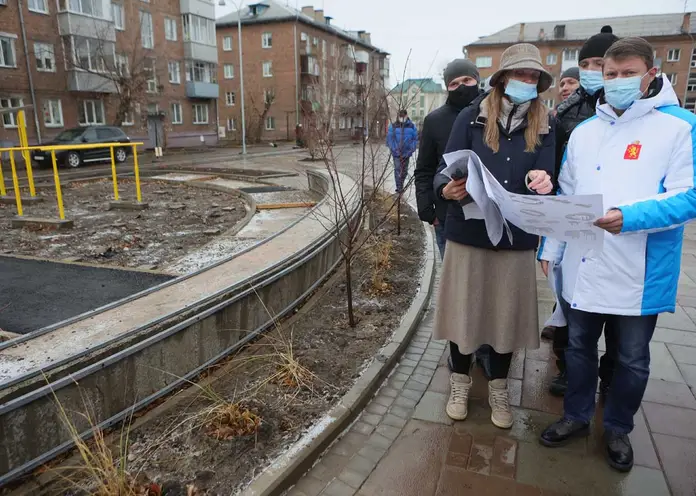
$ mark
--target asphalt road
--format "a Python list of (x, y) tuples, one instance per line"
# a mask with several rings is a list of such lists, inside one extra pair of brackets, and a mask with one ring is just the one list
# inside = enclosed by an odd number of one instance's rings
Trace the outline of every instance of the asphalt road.
[(0, 256), (0, 329), (14, 333), (25, 334), (75, 316), (123, 298), (171, 279), (171, 276), (131, 271)]

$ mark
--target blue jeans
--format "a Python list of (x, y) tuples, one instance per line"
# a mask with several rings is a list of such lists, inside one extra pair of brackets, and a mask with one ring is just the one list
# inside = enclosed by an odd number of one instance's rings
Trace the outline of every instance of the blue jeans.
[(402, 193), (404, 183), (408, 174), (408, 169), (410, 157), (404, 157), (400, 158), (396, 156), (393, 156), (394, 162), (394, 175), (396, 187), (396, 193)]
[(445, 234), (444, 226), (442, 223), (438, 223), (438, 224), (434, 226), (435, 232), (436, 243), (438, 247), (441, 256), (441, 260), (445, 259), (444, 258), (444, 254), (446, 241)]
[(569, 335), (569, 344), (566, 352), (568, 387), (564, 400), (564, 416), (569, 419), (585, 423), (589, 423), (594, 413), (598, 374), (598, 356), (597, 343), (606, 322), (613, 327), (616, 338), (616, 362), (612, 380), (605, 404), (603, 423), (605, 430), (623, 434), (631, 432), (634, 426), (633, 419), (640, 406), (649, 377), (650, 355), (649, 344), (652, 338), (657, 321), (657, 315), (645, 316), (623, 316), (599, 314), (570, 309), (568, 313)]

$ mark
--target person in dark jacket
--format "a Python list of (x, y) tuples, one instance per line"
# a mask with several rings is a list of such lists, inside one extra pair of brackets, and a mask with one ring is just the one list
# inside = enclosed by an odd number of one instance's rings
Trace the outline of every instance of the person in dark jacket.
[(401, 195), (408, 173), (408, 169), (410, 158), (417, 148), (418, 144), (418, 132), (415, 125), (409, 118), (406, 110), (399, 111), (397, 121), (389, 125), (386, 141), (394, 160), (394, 174), (396, 186), (396, 193)]
[(449, 138), (452, 127), (461, 110), (472, 102), (480, 93), (478, 86), (480, 79), (478, 69), (472, 61), (465, 59), (455, 59), (446, 66), (444, 73), (444, 78), (448, 91), (448, 97), (445, 104), (432, 112), (425, 118), (421, 132), (419, 151), (416, 168), (414, 173), (418, 213), (421, 220), (430, 224), (434, 225), (437, 243), (442, 257), (444, 254), (445, 241), (444, 234), (444, 225), (447, 208), (447, 203), (443, 200), (436, 197), (433, 191), (433, 181)]
[[(558, 123), (557, 138), (557, 149), (555, 177), (558, 177), (564, 151), (571, 134), (578, 124), (595, 115), (596, 104), (603, 94), (603, 78), (602, 71), (605, 53), (618, 38), (613, 34), (611, 26), (603, 26), (599, 34), (591, 37), (585, 42), (579, 53), (580, 79), (580, 87), (557, 107), (556, 119)], [(558, 328), (550, 327), (542, 329), (542, 338), (552, 334), (554, 352), (557, 357), (558, 374), (552, 379), (549, 389), (552, 395), (563, 396), (567, 388), (565, 350), (568, 345), (568, 326)], [(600, 379), (600, 394), (605, 395), (609, 387), (615, 366), (616, 346), (616, 334), (610, 322), (604, 328), (606, 351), (600, 361), (599, 375)]]
[(561, 75), (559, 83), (559, 92), (562, 101), (564, 101), (579, 88), (580, 84), (579, 67), (572, 67), (565, 70)]
[[(450, 340), (451, 390), (446, 412), (454, 420), (464, 420), (468, 413), (468, 398), (472, 383), (470, 372), (473, 352), (483, 345), (490, 345), (491, 378), (488, 385), (492, 424), (500, 428), (510, 428), (514, 422), (509, 402), (507, 379), (513, 352), (517, 348), (539, 348), (535, 254), (539, 239), (511, 225), (513, 242), (504, 237), (496, 246), (491, 243), (483, 219), (465, 219), (459, 202), (467, 196), (465, 179), (451, 180), (439, 173), (434, 180), (434, 194), (449, 201), (445, 226), (446, 246), (435, 318), (434, 339)], [(491, 92), (462, 111), (456, 119), (445, 151), (470, 150), (476, 153), (500, 184), (510, 192), (522, 194), (549, 194), (552, 190), (555, 144), (555, 126), (551, 125), (549, 110), (537, 96), (551, 86), (552, 76), (543, 68), (539, 51), (534, 45), (523, 43), (511, 46), (503, 52), (499, 69), (491, 77)]]

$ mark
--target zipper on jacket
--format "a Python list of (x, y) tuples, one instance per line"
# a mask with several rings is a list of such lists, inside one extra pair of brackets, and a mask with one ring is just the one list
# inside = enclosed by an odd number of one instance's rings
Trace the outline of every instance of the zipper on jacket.
[(512, 121), (514, 115), (518, 107), (518, 105), (514, 104), (510, 113), (508, 117), (506, 128), (506, 132), (510, 135), (510, 128)]

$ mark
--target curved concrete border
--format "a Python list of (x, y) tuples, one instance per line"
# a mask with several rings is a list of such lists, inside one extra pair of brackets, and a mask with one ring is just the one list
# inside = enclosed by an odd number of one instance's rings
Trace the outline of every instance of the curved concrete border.
[[(173, 391), (218, 361), (241, 347), (290, 312), (315, 290), (342, 260), (340, 244), (348, 232), (343, 223), (339, 228), (328, 228), (317, 220), (313, 222), (298, 223), (260, 251), (249, 252), (245, 257), (219, 265), (219, 270), (203, 279), (187, 278), (178, 299), (167, 293), (153, 297), (158, 303), (143, 301), (143, 311), (155, 313), (178, 307), (175, 318), (141, 324), (143, 317), (123, 309), (100, 314), (101, 325), (92, 320), (79, 322), (72, 327), (60, 329), (45, 339), (53, 356), (56, 345), (85, 347), (85, 341), (70, 339), (71, 332), (83, 329), (96, 331), (104, 344), (96, 351), (87, 351), (61, 369), (53, 369), (30, 383), (13, 387), (0, 405), (0, 436), (3, 440), (0, 459), (0, 486), (70, 449), (74, 443), (66, 430), (58, 427), (63, 423), (54, 401), (63, 405), (83, 438), (90, 437), (94, 429), (107, 428)], [(331, 185), (324, 173), (308, 172), (310, 187), (325, 190), (330, 198)], [(351, 222), (359, 222), (361, 218), (357, 195), (350, 200)], [(90, 404), (97, 426), (90, 425), (78, 412)], [(332, 201), (320, 205), (322, 218), (332, 218)], [(184, 306), (180, 300), (186, 297), (199, 298)], [(116, 339), (109, 336), (120, 329), (127, 330)], [(265, 268), (261, 271), (249, 261), (260, 261)], [(211, 282), (224, 289), (213, 294)], [(265, 308), (271, 308), (275, 315), (267, 315)], [(283, 255), (279, 261), (269, 255)], [(138, 328), (129, 326), (138, 321)]]
[(426, 258), (419, 291), (390, 341), (336, 406), (331, 409), (310, 431), (278, 458), (265, 470), (242, 492), (242, 496), (267, 496), (278, 495), (293, 485), (323, 452), (360, 413), (379, 388), (407, 347), (421, 320), (428, 306), (434, 284), (436, 256), (432, 227), (422, 224), (426, 237)]

